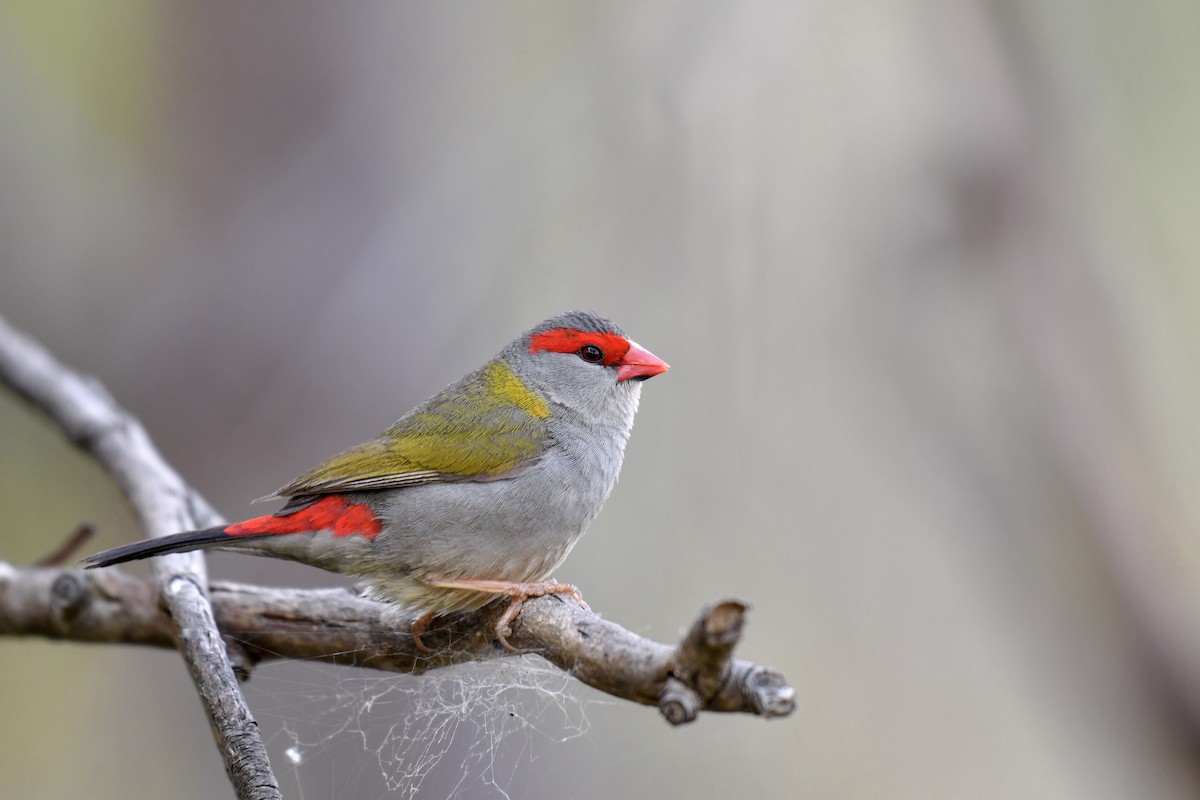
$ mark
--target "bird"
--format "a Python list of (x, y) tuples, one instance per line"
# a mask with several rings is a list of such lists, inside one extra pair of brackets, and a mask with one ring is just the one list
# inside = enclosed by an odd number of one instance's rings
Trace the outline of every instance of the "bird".
[(433, 619), (458, 612), (475, 611), (504, 596), (510, 601), (495, 627), (496, 642), (511, 652), (511, 624), (526, 599), (551, 593), (582, 599), (578, 590), (551, 577), (598, 514), (617, 481), (645, 379), (667, 372), (668, 364), (629, 338), (617, 324), (593, 312), (570, 311), (543, 321), (508, 344), (492, 359), (414, 408), (377, 437), (335, 455), (261, 500), (284, 500), (279, 511), (228, 525), (189, 531), (118, 546), (83, 559), (86, 568), (99, 568), (168, 553), (212, 549), (287, 559), (365, 580), (368, 597), (402, 606), (416, 615), (411, 627), (418, 647), (427, 650), (420, 636)]

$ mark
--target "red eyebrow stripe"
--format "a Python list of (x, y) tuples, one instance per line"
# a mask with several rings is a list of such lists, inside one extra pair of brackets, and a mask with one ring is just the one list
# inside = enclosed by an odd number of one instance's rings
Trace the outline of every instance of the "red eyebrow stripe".
[(619, 365), (631, 346), (629, 340), (619, 334), (586, 332), (576, 329), (554, 329), (535, 334), (531, 338), (530, 353), (545, 351), (564, 353), (574, 353), (584, 346), (590, 344), (597, 346), (603, 351), (605, 357), (602, 363), (607, 366)]

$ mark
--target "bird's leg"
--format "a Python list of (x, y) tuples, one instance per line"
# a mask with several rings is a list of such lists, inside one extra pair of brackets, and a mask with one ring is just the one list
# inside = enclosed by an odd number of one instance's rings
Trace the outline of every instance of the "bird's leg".
[(515, 582), (495, 580), (462, 578), (458, 579), (444, 579), (430, 578), (423, 581), (426, 585), (433, 587), (457, 589), (490, 593), (512, 597), (519, 596), (529, 598), (552, 594), (566, 594), (581, 602), (583, 598), (576, 586), (569, 584), (563, 584), (551, 579), (533, 582)]
[(496, 623), (495, 632), (497, 639), (503, 648), (514, 654), (520, 654), (525, 652), (514, 647), (507, 641), (507, 636), (511, 634), (511, 624), (520, 610), (527, 596), (513, 595), (503, 613)]
[(436, 616), (436, 612), (429, 612), (414, 620), (411, 625), (411, 630), (415, 646), (424, 653), (433, 653), (432, 649), (424, 644), (421, 637), (426, 631), (429, 624)]
[(578, 588), (570, 584), (562, 584), (552, 579), (534, 582), (515, 582), (481, 579), (455, 579), (451, 580), (425, 579), (425, 583), (432, 587), (456, 589), (491, 593), (510, 597), (510, 603), (498, 621), (495, 632), (499, 643), (510, 652), (520, 654), (522, 651), (510, 645), (506, 637), (511, 634), (510, 626), (526, 599), (552, 594), (568, 595), (580, 603), (585, 605)]

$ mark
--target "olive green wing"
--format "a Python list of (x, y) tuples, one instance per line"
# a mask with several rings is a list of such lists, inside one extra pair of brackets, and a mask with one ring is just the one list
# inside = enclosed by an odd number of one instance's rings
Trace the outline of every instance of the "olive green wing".
[(276, 492), (283, 497), (398, 488), (428, 483), (503, 478), (534, 463), (550, 443), (545, 423), (551, 411), (543, 398), (526, 387), (505, 363), (495, 360), (410, 412), (377, 438), (338, 454)]

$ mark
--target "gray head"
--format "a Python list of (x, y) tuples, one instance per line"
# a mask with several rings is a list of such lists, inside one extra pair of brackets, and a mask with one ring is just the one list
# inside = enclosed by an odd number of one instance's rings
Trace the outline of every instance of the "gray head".
[(596, 423), (615, 426), (627, 435), (638, 403), (641, 382), (668, 369), (667, 364), (629, 339), (621, 328), (611, 321), (592, 312), (571, 311), (544, 321), (510, 344), (501, 355), (529, 387), (541, 393), (551, 404), (574, 411)]

